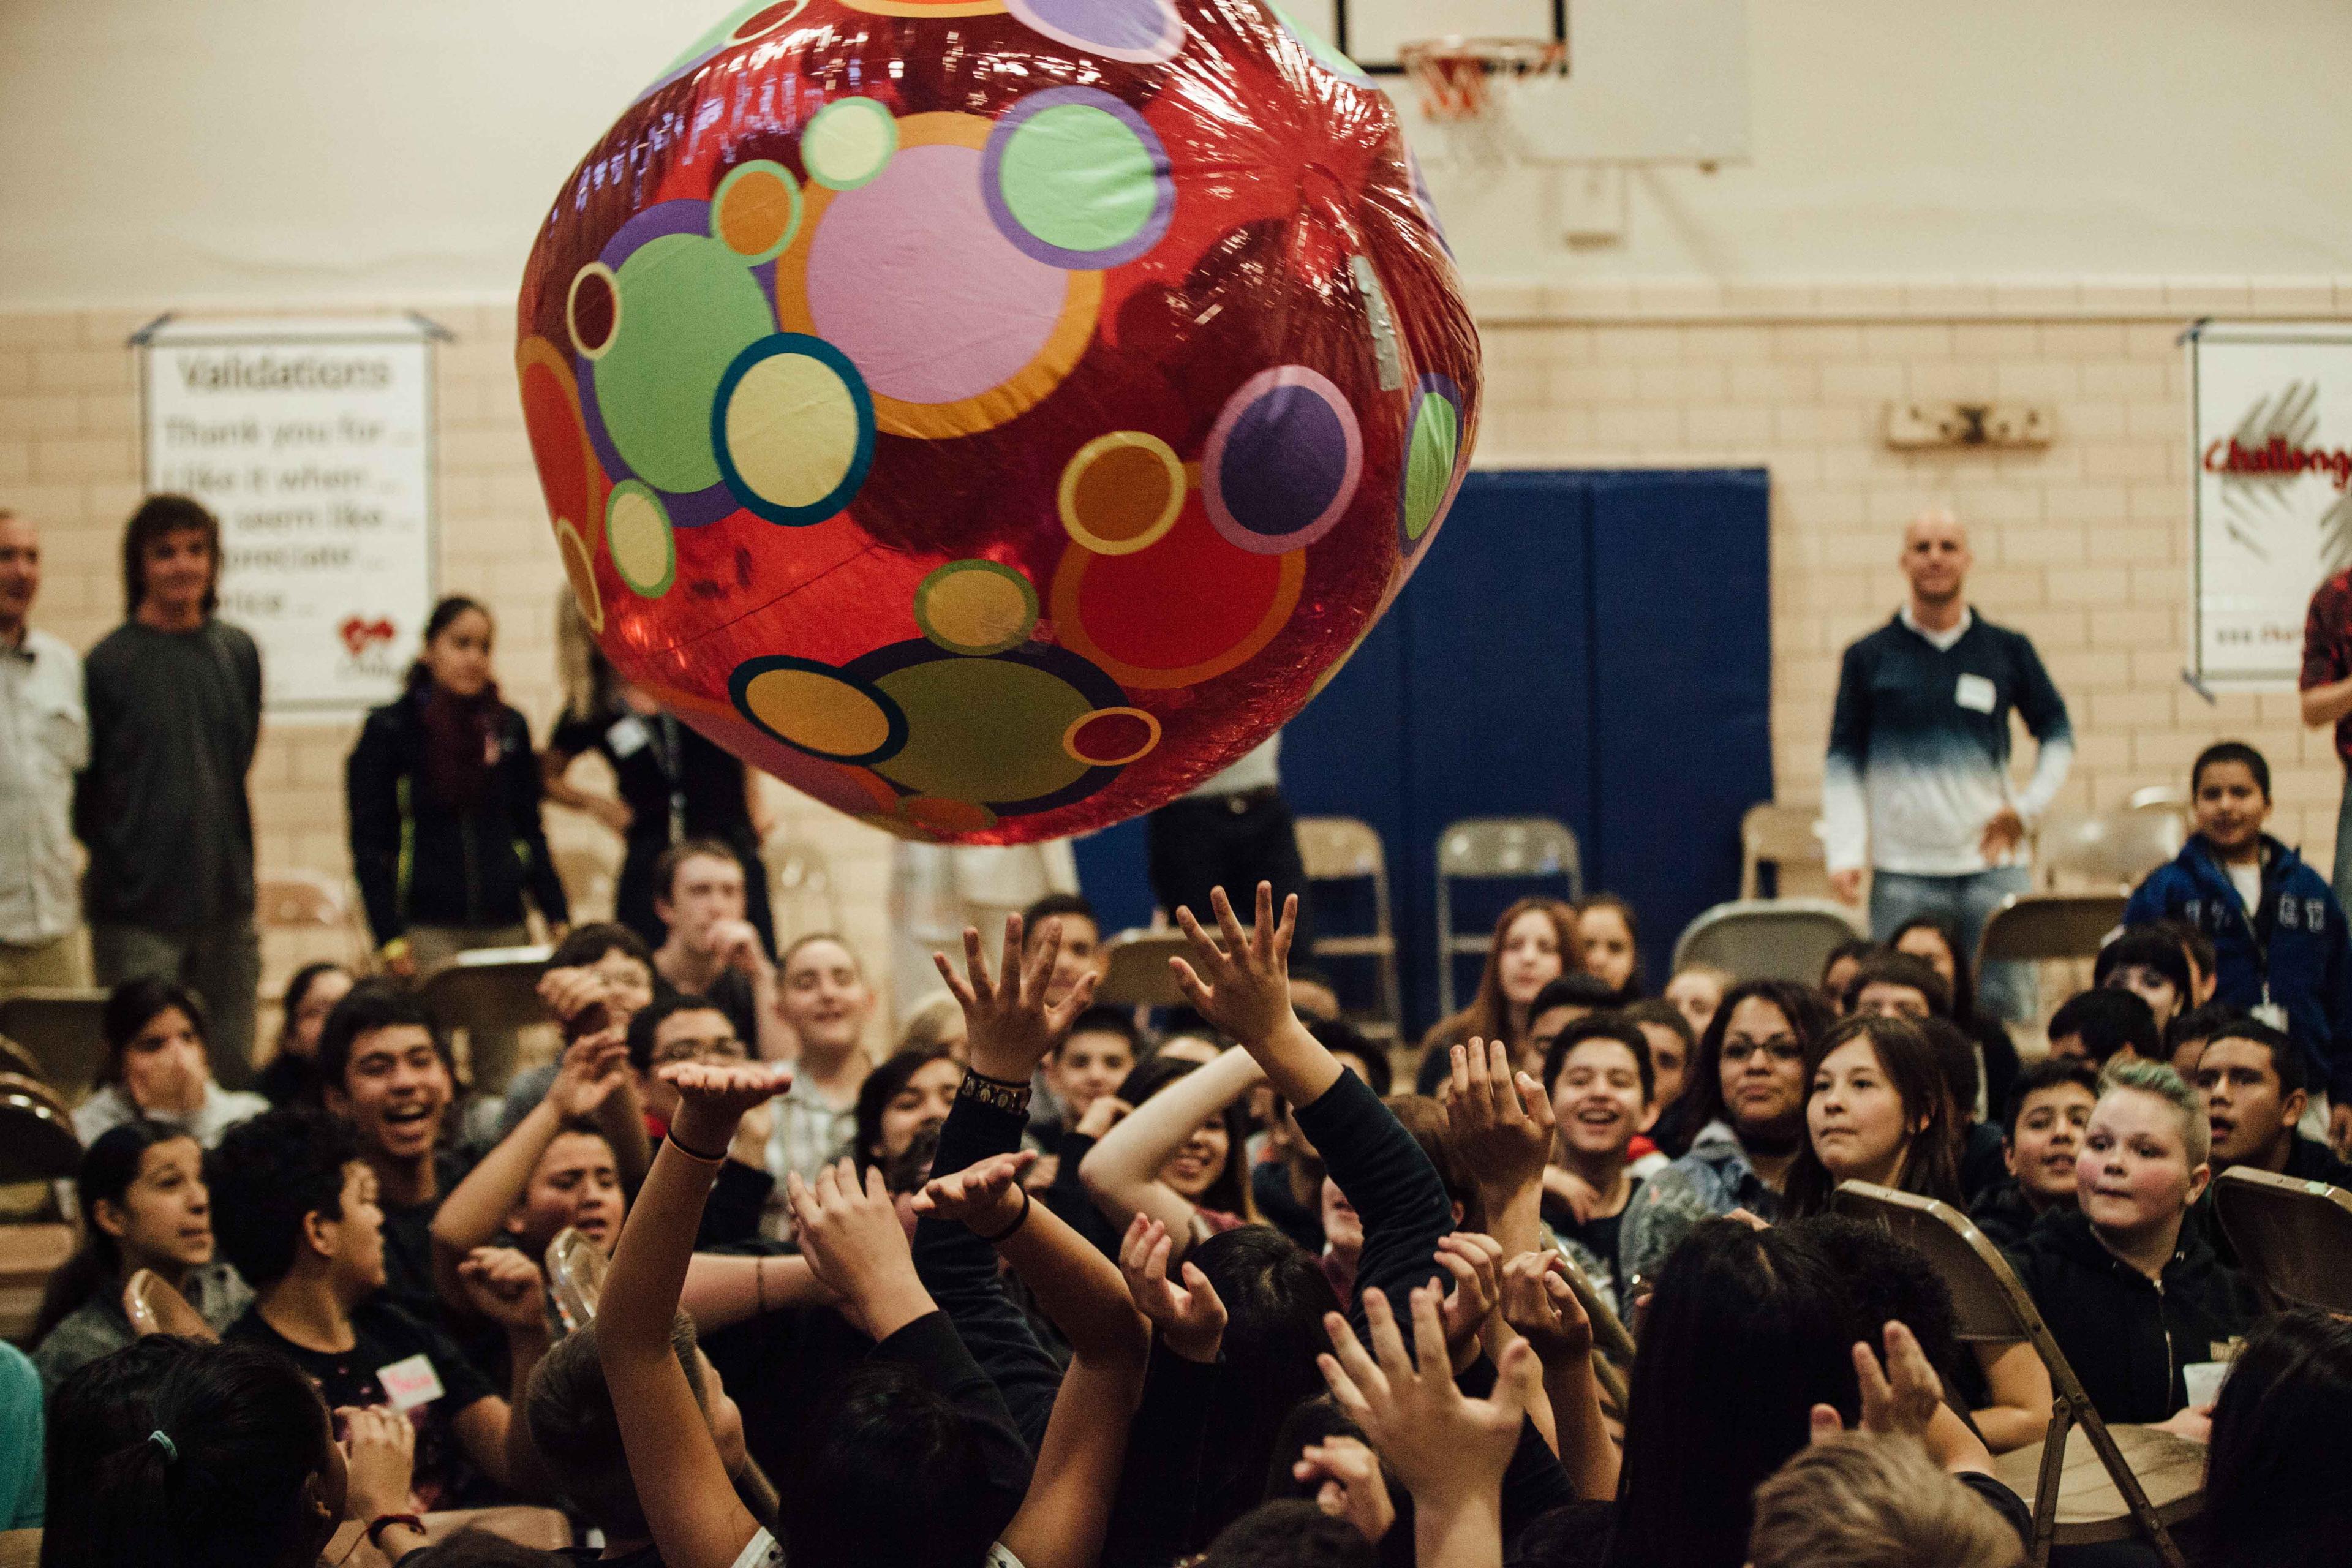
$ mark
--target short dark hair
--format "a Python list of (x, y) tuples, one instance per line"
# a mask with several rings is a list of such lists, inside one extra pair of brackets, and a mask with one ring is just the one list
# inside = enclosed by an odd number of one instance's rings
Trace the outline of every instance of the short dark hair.
[(2195, 1530), (2210, 1552), (2196, 1559), (2215, 1568), (2272, 1568), (2339, 1562), (2346, 1532), (2347, 1494), (2341, 1483), (2340, 1440), (2352, 1403), (2352, 1325), (2310, 1309), (2294, 1309), (2252, 1328), (2213, 1409), (2205, 1506)]
[(229, 1128), (205, 1164), (219, 1253), (257, 1290), (274, 1284), (290, 1273), (298, 1256), (303, 1223), (311, 1213), (340, 1220), (346, 1170), (359, 1156), (354, 1134), (347, 1124), (320, 1111), (278, 1109)]
[(2265, 802), (2272, 798), (2272, 782), (2270, 767), (2265, 757), (2253, 747), (2242, 742), (2225, 741), (2210, 745), (2199, 754), (2192, 765), (2190, 784), (2192, 798), (2200, 785), (2202, 773), (2210, 765), (2235, 762), (2247, 767)]
[(2070, 1058), (2046, 1057), (2023, 1065), (2014, 1078), (2003, 1116), (2004, 1137), (2012, 1142), (2028, 1100), (2033, 1095), (2070, 1083), (2085, 1090), (2095, 1100), (2101, 1091), (2097, 1068)]
[(1949, 1019), (1933, 1016), (1915, 1022), (1933, 1050), (1952, 1102), (1954, 1136), (1964, 1137), (1966, 1129), (1974, 1122), (1976, 1106), (1983, 1086), (1979, 1043)]
[(1664, 1027), (1679, 1036), (1686, 1051), (1696, 1048), (1697, 1036), (1687, 1017), (1675, 1005), (1661, 998), (1648, 998), (1631, 1003), (1619, 1010), (1620, 1016), (1637, 1026), (1654, 1025)]
[(2237, 1010), (2217, 1001), (2208, 1003), (2178, 1014), (2165, 1026), (2164, 1048), (2168, 1058), (2177, 1053), (2182, 1046), (2192, 1041), (2210, 1041), (2221, 1028), (2234, 1022), (2240, 1016)]
[(674, 900), (676, 874), (685, 861), (696, 858), (709, 858), (726, 861), (744, 870), (748, 881), (750, 872), (736, 851), (722, 840), (708, 837), (689, 837), (678, 840), (663, 852), (656, 863), (652, 889), (655, 897), (666, 901)]
[(1638, 1024), (1621, 1012), (1604, 1012), (1570, 1023), (1550, 1044), (1542, 1065), (1542, 1085), (1548, 1094), (1553, 1089), (1570, 1055), (1577, 1047), (1592, 1040), (1612, 1041), (1625, 1047), (1633, 1057), (1645, 1105), (1655, 1099), (1655, 1075), (1648, 1041)]
[(148, 1024), (167, 1009), (177, 1008), (187, 1016), (199, 1041), (208, 1041), (208, 1025), (204, 1005), (193, 993), (174, 981), (149, 974), (122, 982), (110, 991), (101, 1015), (101, 1030), (109, 1050), (97, 1079), (101, 1086), (121, 1083), (128, 1047)]
[(646, 965), (650, 973), (652, 963), (651, 950), (636, 932), (616, 921), (592, 922), (576, 927), (554, 949), (544, 966), (550, 970), (590, 966), (614, 952)]
[(455, 1079), (456, 1065), (447, 1037), (419, 992), (402, 982), (385, 977), (362, 980), (331, 1010), (322, 1025), (316, 1059), (318, 1080), (324, 1087), (345, 1090), (351, 1053), (361, 1037), (388, 1027), (420, 1026), (428, 1032), (437, 1054)]
[(2091, 1061), (2102, 1067), (2126, 1046), (2150, 1061), (2163, 1059), (2162, 1041), (2151, 1009), (2137, 994), (2121, 989), (2098, 987), (2077, 994), (2060, 1006), (2051, 1018), (2046, 1036), (2053, 1042), (2070, 1036), (2079, 1037)]
[(1374, 1568), (1381, 1557), (1357, 1527), (1341, 1518), (1326, 1514), (1317, 1502), (1304, 1499), (1285, 1499), (1263, 1503), (1235, 1520), (1218, 1533), (1201, 1560), (1201, 1568)]
[(2183, 947), (2195, 972), (2209, 978), (2216, 973), (2218, 955), (2210, 936), (2198, 924), (2185, 920), (2168, 918), (2147, 922), (2147, 929), (2163, 931), (2171, 936)]
[(909, 1365), (879, 1358), (866, 1359), (833, 1387), (802, 1426), (790, 1461), (777, 1474), (793, 1562), (816, 1564), (866, 1563), (875, 1568), (916, 1568), (919, 1564), (977, 1563), (1010, 1521), (1018, 1501), (992, 1482), (991, 1447), (997, 1449), (996, 1465), (1027, 1458), (1012, 1431), (972, 1417)]
[[(632, 1016), (626, 1031), (626, 1051), (632, 1065), (641, 1072), (652, 1071), (659, 1027), (673, 1016), (690, 1012), (713, 1012), (728, 1017), (727, 1010), (717, 1002), (706, 996), (676, 992), (657, 994), (653, 1001)], [(743, 1042), (747, 1056), (754, 1050), (754, 1042)]]
[(890, 1102), (922, 1068), (937, 1061), (954, 1059), (952, 1052), (943, 1044), (899, 1050), (872, 1068), (861, 1085), (855, 1108), (856, 1134), (852, 1153), (861, 1173), (882, 1160), (875, 1152), (880, 1141), (882, 1119)]
[[(547, 1459), (549, 1470), (571, 1508), (609, 1534), (634, 1537), (646, 1533), (646, 1524), (631, 1476), (612, 1398), (598, 1355), (593, 1322), (551, 1344), (530, 1377), (521, 1412), (532, 1445)], [(672, 1317), (671, 1347), (698, 1405), (707, 1406), (707, 1394), (693, 1320), (681, 1310)]]
[(2126, 927), (2101, 948), (2095, 961), (2094, 984), (2106, 985), (2116, 970), (2126, 967), (2144, 967), (2154, 971), (2171, 984), (2185, 1003), (2192, 994), (2188, 955), (2173, 931), (2148, 925)]
[(1308, 1034), (1330, 1052), (1352, 1055), (1366, 1065), (1365, 1081), (1377, 1097), (1386, 1099), (1393, 1087), (1393, 1070), (1385, 1051), (1374, 1044), (1360, 1029), (1342, 1019), (1307, 1021), (1305, 1025)]
[(1612, 1007), (1618, 1000), (1618, 993), (1595, 976), (1581, 971), (1569, 971), (1545, 984), (1530, 1003), (1527, 1016), (1530, 1023), (1543, 1014), (1563, 1006), (1579, 1006), (1597, 1011)]
[(1127, 1041), (1132, 1054), (1139, 1058), (1143, 1053), (1144, 1038), (1135, 1024), (1131, 1010), (1105, 1005), (1093, 1005), (1081, 1012), (1074, 1020), (1061, 1041), (1056, 1042), (1055, 1048), (1056, 1054), (1069, 1037), (1081, 1033), (1104, 1033), (1116, 1034)]
[(1864, 962), (1884, 950), (1881, 944), (1869, 938), (1857, 936), (1839, 942), (1824, 957), (1818, 980), (1824, 985), (1830, 973), (1840, 963), (1851, 960), (1858, 963)]
[(2243, 1040), (2264, 1047), (2270, 1055), (2282, 1097), (2309, 1088), (2309, 1077), (2301, 1051), (2286, 1033), (2245, 1014), (2232, 1016), (2207, 1037), (2207, 1049), (2223, 1040)]
[(1046, 919), (1060, 917), (1082, 917), (1100, 929), (1100, 919), (1093, 904), (1081, 894), (1055, 892), (1048, 894), (1032, 902), (1023, 912), (1024, 940)]
[(1851, 1013), (1858, 1005), (1862, 991), (1874, 984), (1916, 990), (1927, 1002), (1931, 1016), (1948, 1019), (1952, 1011), (1952, 991), (1941, 975), (1924, 961), (1913, 955), (1891, 951), (1879, 951), (1863, 958), (1856, 973), (1839, 999), (1843, 1009)]
[(145, 553), (170, 534), (185, 531), (200, 531), (213, 558), (213, 575), (203, 602), (203, 612), (209, 616), (217, 607), (217, 583), (224, 562), (219, 521), (201, 502), (183, 494), (163, 493), (148, 496), (128, 520), (121, 543), (127, 614), (136, 612), (145, 598)]

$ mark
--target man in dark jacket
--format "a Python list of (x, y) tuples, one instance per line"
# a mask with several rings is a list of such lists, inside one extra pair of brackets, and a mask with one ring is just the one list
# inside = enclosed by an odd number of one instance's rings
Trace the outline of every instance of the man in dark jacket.
[[(2212, 1141), (2210, 1161), (2216, 1175), (2239, 1165), (2298, 1179), (2352, 1188), (2352, 1171), (2321, 1142), (2297, 1133), (2308, 1093), (2301, 1055), (2286, 1035), (2252, 1019), (2239, 1016), (2221, 1027), (2208, 1041), (2195, 1072), (2195, 1081), (2205, 1099)], [(2191, 1227), (2201, 1231), (2222, 1262), (2236, 1267), (2235, 1250), (2218, 1219), (2214, 1193), (2210, 1189), (2192, 1212)]]
[(2201, 752), (2191, 772), (2197, 830), (2175, 860), (2153, 872), (2134, 893), (2124, 914), (2126, 926), (2178, 918), (2209, 933), (2217, 952), (2217, 1001), (2287, 1032), (2304, 1055), (2315, 1108), (2307, 1132), (2325, 1134), (2338, 1151), (2352, 1143), (2352, 936), (2327, 882), (2283, 843), (2262, 831), (2271, 807), (2270, 768), (2261, 753), (2240, 742), (2221, 742)]
[(2079, 1208), (2044, 1215), (2012, 1261), (2094, 1406), (2108, 1422), (2162, 1423), (2189, 1405), (2185, 1367), (2226, 1359), (2230, 1342), (2245, 1332), (2259, 1314), (2260, 1301), (2243, 1278), (2220, 1262), (2197, 1229), (2185, 1226), (2189, 1208), (2207, 1185), (2208, 1128), (2199, 1098), (2168, 1066), (2127, 1060), (2111, 1067), (2075, 1164)]

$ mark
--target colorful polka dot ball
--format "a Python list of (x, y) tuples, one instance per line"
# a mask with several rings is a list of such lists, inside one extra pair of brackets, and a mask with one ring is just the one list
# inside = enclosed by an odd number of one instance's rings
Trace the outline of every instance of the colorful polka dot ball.
[(1297, 712), (1369, 631), (1432, 542), (1466, 470), (1479, 409), (1479, 350), (1451, 258), (1388, 100), (1355, 66), (1261, 0), (788, 0), (742, 7), (715, 26), (628, 109), (563, 187), (538, 236), (520, 299), (518, 364), (525, 418), (564, 568), (585, 619), (621, 673), (712, 740), (810, 795), (900, 836), (954, 844), (1032, 842), (1101, 827), (1168, 802), (1240, 757)]

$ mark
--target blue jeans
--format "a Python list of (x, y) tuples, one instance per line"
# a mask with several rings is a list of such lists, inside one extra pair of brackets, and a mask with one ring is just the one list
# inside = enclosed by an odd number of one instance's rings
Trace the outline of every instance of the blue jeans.
[[(1924, 876), (1879, 870), (1873, 874), (1870, 901), (1871, 928), (1874, 939), (1885, 942), (1905, 921), (1922, 914), (1938, 915), (1956, 922), (1971, 962), (1986, 921), (2007, 896), (2031, 890), (2031, 868), (2015, 866), (1960, 876)], [(2031, 964), (2007, 962), (1990, 964), (1976, 978), (1979, 1008), (2011, 1024), (2031, 1021), (2038, 1008), (2037, 980)]]

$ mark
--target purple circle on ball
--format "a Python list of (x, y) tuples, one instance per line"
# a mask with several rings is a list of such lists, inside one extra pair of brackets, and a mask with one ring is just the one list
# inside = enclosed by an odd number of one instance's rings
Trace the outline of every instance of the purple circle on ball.
[(1290, 364), (1256, 374), (1228, 400), (1210, 435), (1202, 463), (1204, 507), (1221, 537), (1252, 553), (1280, 554), (1309, 545), (1328, 531), (1346, 512), (1360, 480), (1363, 461), (1362, 437), (1353, 409), (1334, 384), (1310, 368)]
[(1185, 28), (1171, 0), (1007, 0), (1006, 8), (1014, 17), (1038, 33), (1091, 53), (1129, 63), (1147, 64), (1165, 62), (1181, 50)]
[[(1092, 88), (1066, 87), (1031, 94), (998, 121), (982, 152), (982, 189), (991, 220), (1007, 241), (1031, 258), (1065, 270), (1106, 270), (1143, 256), (1160, 241), (1172, 221), (1176, 192), (1164, 143), (1139, 111), (1112, 95)], [(1111, 115), (1136, 135), (1151, 160), (1154, 195), (1151, 210), (1138, 232), (1119, 245), (1091, 251), (1072, 250), (1053, 244), (1031, 233), (1015, 216), (1003, 191), (1003, 169), (1007, 149), (1023, 126), (1038, 114), (1063, 105), (1081, 105)]]

